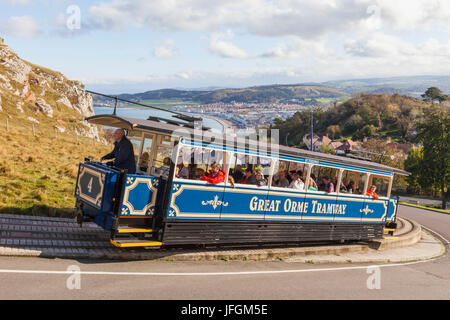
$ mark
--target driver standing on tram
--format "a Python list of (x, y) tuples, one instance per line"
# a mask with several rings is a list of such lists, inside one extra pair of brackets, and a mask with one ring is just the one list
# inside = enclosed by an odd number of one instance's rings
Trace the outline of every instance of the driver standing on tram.
[(126, 138), (125, 133), (123, 129), (118, 129), (114, 131), (113, 137), (115, 141), (114, 144), (115, 145), (114, 150), (110, 153), (102, 157), (101, 161), (112, 159), (114, 159), (113, 165), (118, 168), (123, 169), (127, 169), (129, 174), (136, 174), (136, 166), (135, 162), (134, 151), (132, 143)]

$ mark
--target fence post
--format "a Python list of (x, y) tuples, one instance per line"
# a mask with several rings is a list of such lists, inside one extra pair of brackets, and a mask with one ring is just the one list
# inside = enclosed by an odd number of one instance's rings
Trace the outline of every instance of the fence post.
[(33, 136), (36, 136), (35, 131), (35, 127), (33, 122), (32, 125), (32, 130)]

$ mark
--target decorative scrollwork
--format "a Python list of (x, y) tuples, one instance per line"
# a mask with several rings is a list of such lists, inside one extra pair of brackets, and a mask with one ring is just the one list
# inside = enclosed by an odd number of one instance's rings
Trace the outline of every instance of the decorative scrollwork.
[(228, 207), (229, 203), (218, 200), (220, 196), (216, 195), (213, 200), (206, 201), (202, 201), (202, 205), (204, 206), (208, 205), (212, 205), (212, 206), (214, 210), (219, 206), (221, 205), (226, 207), (227, 205)]
[(368, 213), (372, 213), (375, 211), (370, 209), (369, 208), (367, 204), (366, 208), (362, 209), (360, 209), (360, 212), (364, 213), (366, 216)]

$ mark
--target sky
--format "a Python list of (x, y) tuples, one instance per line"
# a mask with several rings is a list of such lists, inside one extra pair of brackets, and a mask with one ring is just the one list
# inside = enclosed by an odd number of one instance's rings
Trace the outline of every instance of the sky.
[(450, 75), (450, 0), (243, 0), (113, 0), (91, 1), (41, 0), (0, 0), (0, 35), (13, 50), (26, 60), (61, 72), (71, 79), (83, 81), (89, 89), (109, 93), (133, 93), (164, 88), (178, 88), (245, 87), (257, 85), (302, 83), (361, 78), (426, 75)]

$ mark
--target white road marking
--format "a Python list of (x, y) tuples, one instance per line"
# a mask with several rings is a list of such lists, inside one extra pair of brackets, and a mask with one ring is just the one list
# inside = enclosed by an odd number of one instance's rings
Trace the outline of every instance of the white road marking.
[(295, 273), (321, 272), (332, 271), (360, 270), (372, 267), (384, 268), (385, 267), (395, 267), (412, 265), (432, 261), (436, 259), (430, 259), (430, 260), (401, 263), (379, 265), (357, 266), (353, 267), (331, 268), (305, 269), (281, 270), (251, 271), (229, 272), (222, 272), (190, 273), (188, 272), (184, 273), (172, 272), (174, 273), (160, 272), (115, 272), (93, 271), (82, 271), (78, 272), (66, 271), (36, 270), (14, 270), (0, 269), (0, 273), (37, 274), (52, 274), (59, 275), (57, 274), (68, 275), (76, 274), (85, 275), (102, 275), (125, 276), (208, 276), (241, 275), (251, 275), (272, 274)]
[(429, 228), (422, 225), (421, 227), (424, 229), (428, 230), (430, 232), (435, 234), (441, 238), (442, 241), (443, 239), (444, 244), (450, 244), (450, 241), (449, 241), (443, 236), (437, 232)]

